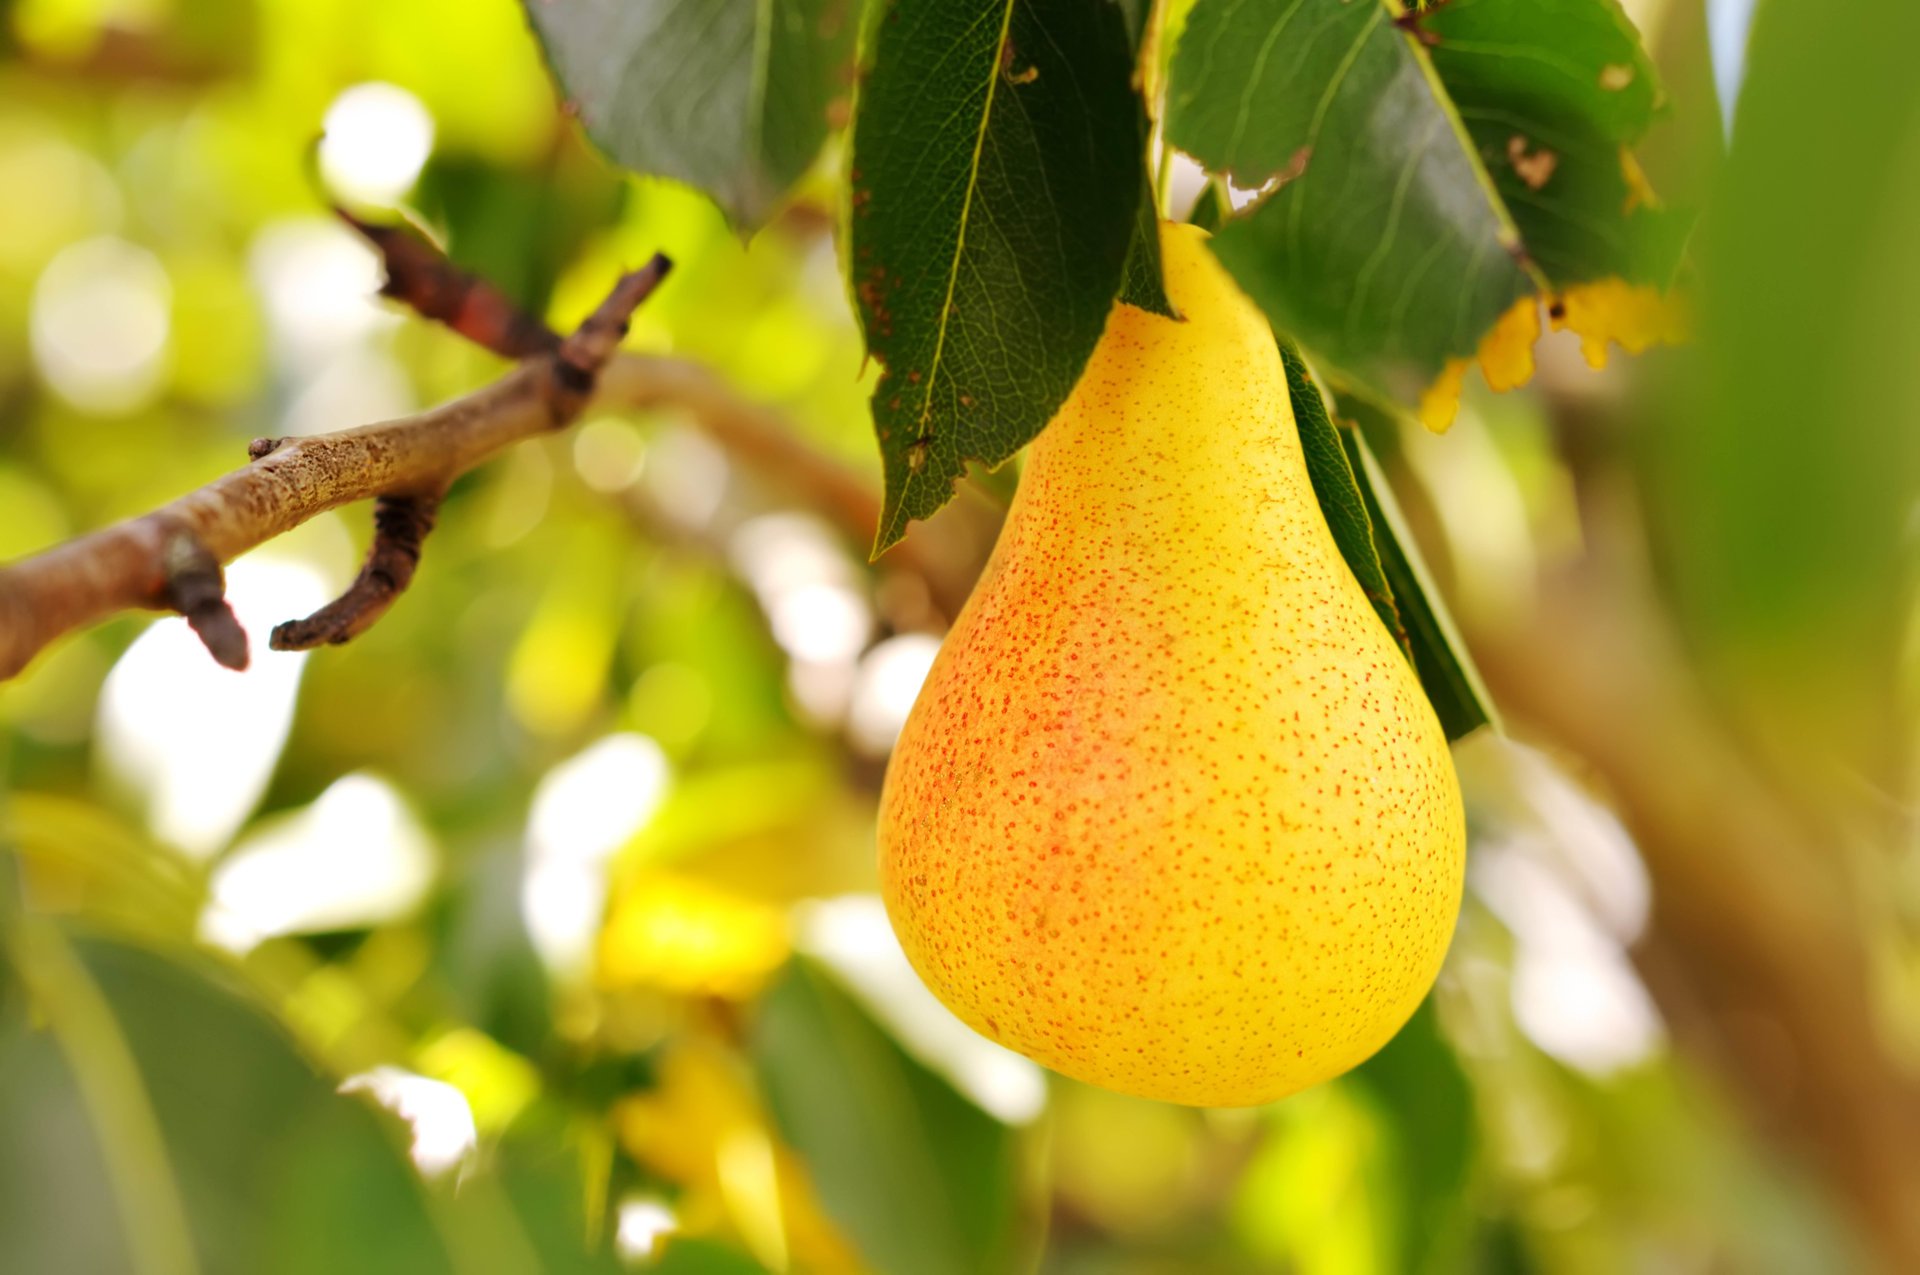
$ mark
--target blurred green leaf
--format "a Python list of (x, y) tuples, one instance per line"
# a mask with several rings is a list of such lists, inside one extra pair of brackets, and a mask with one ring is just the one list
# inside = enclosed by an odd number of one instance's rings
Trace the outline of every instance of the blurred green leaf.
[(778, 4), (746, 0), (526, 0), (526, 9), (559, 80), (594, 139), (619, 163), (638, 172), (673, 177), (707, 190), (741, 226), (757, 226), (815, 159), (828, 131), (831, 103), (849, 91), (857, 14), (848, 0), (785, 0)]
[(1527, 254), (1556, 287), (1618, 274), (1632, 281), (1666, 285), (1676, 267), (1690, 216), (1645, 205), (1646, 192), (1630, 184), (1628, 151), (1665, 105), (1655, 69), (1618, 0), (1478, 0), (1434, 7), (1418, 20), (1429, 41), (1425, 50), (1520, 232)]
[(1396, 1169), (1392, 1182), (1400, 1198), (1403, 1270), (1441, 1272), (1465, 1269), (1464, 1256), (1478, 1221), (1469, 1190), (1478, 1147), (1473, 1093), (1467, 1075), (1440, 1032), (1430, 997), (1386, 1047), (1354, 1072), (1351, 1082), (1371, 1095), (1389, 1117), (1387, 1124), (1396, 1145)]
[(649, 1268), (655, 1275), (765, 1275), (764, 1268), (741, 1252), (718, 1242), (693, 1238), (676, 1238), (667, 1242), (663, 1256)]
[[(0, 1140), (0, 1267), (11, 1270), (200, 1270), (211, 1273), (448, 1272), (452, 1275), (620, 1269), (609, 1252), (589, 1253), (574, 1160), (509, 1144), (494, 1151), (502, 1170), (471, 1173), (459, 1187), (423, 1183), (401, 1152), (398, 1129), (358, 1099), (342, 1097), (231, 979), (204, 960), (178, 961), (148, 949), (102, 939), (64, 940), (57, 946), (77, 959), (57, 986), (30, 972), (28, 984), (58, 998), (64, 1015), (96, 996), (99, 1011), (86, 1036), (40, 1035), (18, 996), (0, 1018), (0, 1071), (29, 1083), (0, 1085), (0, 1126), (29, 1133)], [(143, 1110), (155, 1137), (157, 1162), (134, 1181), (141, 1191), (172, 1190), (191, 1232), (192, 1257), (148, 1262), (103, 1256), (117, 1244), (151, 1253), (152, 1208), (117, 1226), (99, 1220), (122, 1217), (123, 1200), (101, 1182), (103, 1168), (145, 1136), (126, 1121)], [(52, 1057), (48, 1041), (58, 1040), (68, 1070), (79, 1076), (75, 1049), (92, 1069), (121, 1049), (128, 1067), (73, 1086)], [(35, 1184), (47, 1165), (58, 1165), (59, 1207), (33, 1207), (47, 1193)], [(94, 1201), (92, 1224), (77, 1220), (68, 1201)]]
[(1028, 1239), (1020, 1219), (1018, 1151), (1014, 1134), (909, 1056), (820, 969), (800, 959), (764, 998), (753, 1034), (751, 1051), (783, 1135), (805, 1158), (826, 1206), (877, 1270), (940, 1275), (1017, 1269)]
[(449, 258), (494, 284), (533, 315), (545, 315), (554, 285), (583, 242), (612, 225), (621, 207), (623, 184), (602, 166), (567, 147), (544, 181), (529, 182), (524, 172), (464, 153), (436, 154), (425, 166), (414, 197), (421, 212), (444, 232)]
[(945, 504), (970, 460), (998, 466), (1039, 433), (1071, 391), (1098, 339), (1121, 283), (1144, 189), (1142, 115), (1130, 83), (1133, 53), (1123, 15), (1109, 0), (889, 0), (865, 72), (853, 131), (847, 264), (871, 354), (884, 368), (871, 403), (887, 478), (876, 552), (899, 540), (911, 519), (926, 518)]
[(1522, 264), (1519, 236), (1424, 55), (1383, 0), (1298, 0), (1285, 6), (1202, 0), (1192, 10), (1172, 63), (1167, 116), (1169, 140), (1246, 189), (1278, 185), (1258, 203), (1227, 220), (1212, 242), (1216, 253), (1276, 325), (1351, 373), (1382, 383), (1394, 368), (1406, 368), (1424, 385), (1450, 357), (1468, 356), (1497, 318), (1537, 285)]
[(1920, 325), (1920, 94), (1911, 54), (1920, 38), (1920, 8), (1887, 0), (1852, 6), (1844, 22), (1819, 0), (1770, 0), (1756, 15), (1730, 151), (1703, 240), (1701, 347), (1689, 393), (1670, 397), (1645, 442), (1661, 558), (1677, 608), (1718, 689), (1789, 758), (1843, 764), (1891, 794), (1910, 783), (1900, 753), (1912, 708), (1895, 695), (1914, 606), (1913, 510), (1920, 483), (1920, 382), (1912, 375)]

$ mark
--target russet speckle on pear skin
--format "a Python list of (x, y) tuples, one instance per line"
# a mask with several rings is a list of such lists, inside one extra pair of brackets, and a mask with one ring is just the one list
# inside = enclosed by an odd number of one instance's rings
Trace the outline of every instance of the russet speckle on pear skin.
[(938, 996), (976, 1030), (1069, 1076), (1137, 1095), (1198, 1105), (1248, 1105), (1278, 1098), (1350, 1069), (1382, 1046), (1409, 1017), (1435, 979), (1459, 913), (1465, 820), (1445, 737), (1414, 675), (1341, 558), (1312, 493), (1275, 344), (1265, 321), (1212, 258), (1201, 230), (1170, 224), (1161, 229), (1168, 290), (1184, 323), (1119, 304), (1080, 383), (1033, 448), (988, 569), (945, 643), (895, 749), (881, 803), (880, 868), (888, 911), (911, 962)]

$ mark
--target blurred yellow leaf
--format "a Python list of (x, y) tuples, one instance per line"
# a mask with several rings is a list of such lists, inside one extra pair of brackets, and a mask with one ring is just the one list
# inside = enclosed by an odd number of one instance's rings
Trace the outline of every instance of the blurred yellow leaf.
[(1236, 1225), (1250, 1248), (1280, 1261), (1298, 1275), (1360, 1275), (1392, 1269), (1397, 1218), (1391, 1212), (1392, 1194), (1384, 1189), (1379, 1130), (1372, 1114), (1336, 1082), (1275, 1108), (1275, 1132), (1250, 1164), (1240, 1184), (1234, 1210)]
[(788, 956), (789, 939), (785, 917), (780, 909), (683, 876), (655, 873), (640, 876), (628, 884), (615, 904), (600, 939), (598, 975), (601, 985), (610, 989), (645, 987), (680, 994), (743, 998), (756, 992)]
[(1529, 295), (1514, 303), (1482, 338), (1473, 359), (1450, 359), (1419, 399), (1417, 414), (1422, 423), (1436, 434), (1448, 430), (1456, 415), (1466, 372), (1472, 362), (1477, 362), (1489, 387), (1501, 393), (1526, 385), (1536, 370), (1532, 349), (1541, 334), (1537, 297)]
[(477, 1130), (483, 1135), (498, 1135), (540, 1094), (540, 1075), (532, 1063), (484, 1033), (466, 1026), (446, 1031), (423, 1046), (416, 1055), (416, 1064), (422, 1074), (456, 1086), (469, 1101)]
[(1489, 387), (1497, 392), (1505, 392), (1524, 385), (1532, 378), (1535, 368), (1533, 348), (1541, 333), (1538, 298), (1524, 297), (1507, 310), (1482, 339), (1477, 352), (1477, 360)]
[(681, 1186), (687, 1194), (679, 1211), (689, 1233), (697, 1233), (705, 1219), (718, 1217), (771, 1269), (850, 1275), (864, 1269), (852, 1248), (822, 1208), (804, 1167), (791, 1151), (778, 1143), (741, 1067), (720, 1048), (700, 1041), (676, 1046), (660, 1063), (657, 1089), (625, 1099), (613, 1110), (617, 1134), (626, 1151), (649, 1170)]
[(1464, 359), (1449, 359), (1440, 373), (1422, 394), (1417, 407), (1418, 418), (1426, 428), (1436, 433), (1445, 432), (1451, 425), (1457, 412), (1465, 375), (1471, 362)]
[(1572, 287), (1559, 296), (1553, 319), (1554, 330), (1569, 329), (1580, 337), (1583, 357), (1596, 370), (1607, 365), (1609, 341), (1616, 344), (1635, 355), (1657, 344), (1676, 345), (1689, 339), (1693, 326), (1692, 306), (1687, 295), (1676, 290), (1663, 292), (1650, 286), (1630, 284), (1616, 277)]

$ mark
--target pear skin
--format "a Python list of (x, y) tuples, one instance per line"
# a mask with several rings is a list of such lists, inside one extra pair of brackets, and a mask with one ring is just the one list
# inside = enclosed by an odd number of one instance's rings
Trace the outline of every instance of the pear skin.
[(893, 753), (880, 805), (880, 869), (886, 906), (909, 959), (935, 994), (977, 1031), (1064, 1074), (1126, 1093), (1198, 1106), (1266, 1103), (1348, 1070), (1379, 1049), (1408, 1019), (1435, 979), (1457, 920), (1464, 867), (1464, 815), (1446, 739), (1416, 678), (1341, 557), (1311, 487), (1269, 324), (1214, 260), (1197, 228), (1162, 226), (1166, 287), (1184, 322), (1118, 304), (1078, 386), (1034, 445), (991, 561), (940, 652)]

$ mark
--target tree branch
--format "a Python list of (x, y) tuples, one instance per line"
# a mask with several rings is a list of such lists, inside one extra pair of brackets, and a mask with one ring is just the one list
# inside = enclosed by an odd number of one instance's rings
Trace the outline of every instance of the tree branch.
[[(224, 563), (332, 509), (383, 496), (424, 497), (513, 444), (553, 429), (554, 361), (543, 359), (524, 364), (476, 392), (413, 416), (321, 435), (254, 442), (252, 463), (156, 509), (0, 568), (0, 680), (16, 675), (40, 651), (63, 635), (131, 609), (180, 611), (191, 598), (174, 596), (167, 545), (183, 534), (199, 545), (214, 564)], [(677, 407), (741, 464), (777, 479), (860, 544), (870, 537), (880, 507), (871, 483), (861, 473), (822, 456), (795, 437), (778, 411), (743, 399), (710, 370), (683, 360), (620, 352), (603, 367), (586, 407), (633, 410)], [(938, 599), (963, 598), (972, 562), (933, 560), (909, 543), (897, 546), (888, 558), (925, 577)]]

